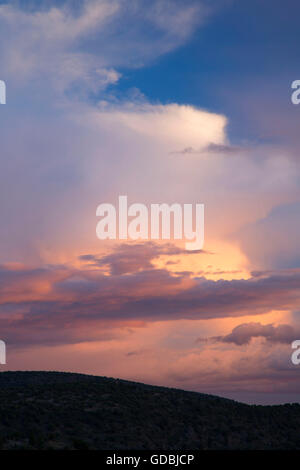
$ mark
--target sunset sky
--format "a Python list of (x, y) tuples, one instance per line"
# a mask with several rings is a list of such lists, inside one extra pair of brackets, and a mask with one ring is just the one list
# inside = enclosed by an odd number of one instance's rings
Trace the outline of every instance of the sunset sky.
[[(0, 105), (0, 250), (0, 338), (7, 343), (7, 362), (0, 370), (59, 370), (109, 376), (215, 394), (250, 403), (269, 404), (300, 401), (300, 367), (291, 363), (291, 342), (300, 338), (300, 107), (291, 103), (291, 83), (300, 78), (299, 55), (299, 34), (300, 3), (296, 0), (126, 0), (0, 1), (0, 77), (7, 85), (7, 105)], [(119, 195), (127, 195), (129, 203), (203, 203), (205, 207), (205, 240), (202, 252), (188, 252), (181, 241), (100, 241), (96, 236), (96, 207), (101, 203), (117, 204)]]

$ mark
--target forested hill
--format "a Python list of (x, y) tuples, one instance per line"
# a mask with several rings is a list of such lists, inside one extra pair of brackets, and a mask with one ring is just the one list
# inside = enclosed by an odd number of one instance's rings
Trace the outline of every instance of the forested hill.
[(234, 449), (300, 449), (300, 405), (260, 406), (248, 405), (210, 395), (108, 378), (69, 373), (53, 372), (1, 372), (0, 377), (0, 449), (72, 449), (137, 450), (141, 449), (156, 450)]

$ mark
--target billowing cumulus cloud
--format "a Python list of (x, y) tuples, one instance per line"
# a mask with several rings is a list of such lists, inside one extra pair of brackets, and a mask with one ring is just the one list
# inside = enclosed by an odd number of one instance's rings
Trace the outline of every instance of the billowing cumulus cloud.
[[(65, 261), (80, 254), (99, 252), (99, 244), (95, 236), (95, 209), (102, 202), (116, 203), (119, 194), (128, 194), (129, 202), (204, 203), (206, 208), (205, 219), (205, 248), (211, 252), (215, 241), (238, 243), (232, 234), (263, 217), (276, 205), (287, 202), (295, 197), (299, 172), (298, 164), (282, 149), (259, 147), (243, 149), (230, 143), (227, 133), (228, 117), (189, 105), (150, 103), (147, 98), (117, 99), (109, 87), (122, 79), (122, 67), (140, 66), (185, 41), (207, 16), (207, 2), (172, 2), (172, 9), (168, 1), (144, 2), (102, 1), (97, 3), (91, 0), (82, 2), (46, 3), (20, 8), (18, 3), (0, 5), (0, 23), (3, 34), (0, 51), (7, 80), (9, 96), (5, 122), (1, 125), (1, 150), (3, 157), (0, 165), (1, 216), (6, 222), (0, 233), (4, 256), (3, 261), (50, 262)], [(182, 149), (197, 149), (182, 155), (175, 154)], [(241, 243), (242, 248), (251, 261), (252, 253)], [(139, 46), (143, 52), (143, 61), (139, 52)]]

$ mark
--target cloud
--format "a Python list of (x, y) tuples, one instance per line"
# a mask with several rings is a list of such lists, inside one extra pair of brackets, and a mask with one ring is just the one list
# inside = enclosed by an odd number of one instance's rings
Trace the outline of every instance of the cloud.
[[(173, 274), (166, 269), (153, 266), (151, 261), (161, 254), (171, 256), (178, 253), (177, 247), (164, 249), (145, 244), (137, 247), (137, 261), (134, 260), (135, 252), (131, 246), (118, 247), (115, 253), (101, 257), (90, 255), (81, 257), (82, 267), (67, 265), (45, 266), (41, 268), (26, 268), (18, 266), (1, 266), (1, 293), (0, 314), (2, 337), (10, 343), (15, 344), (47, 343), (56, 344), (61, 342), (88, 341), (103, 336), (103, 332), (136, 322), (142, 324), (160, 321), (210, 319), (247, 316), (267, 313), (273, 310), (289, 311), (297, 308), (300, 296), (300, 272), (296, 271), (273, 274), (269, 276), (227, 281), (223, 280), (216, 281), (194, 277), (188, 272), (178, 272)], [(292, 335), (292, 331), (285, 326), (275, 328), (269, 325), (262, 327), (246, 325), (233, 331), (231, 336), (220, 339), (224, 342), (247, 341), (254, 335), (266, 336), (271, 341), (286, 342)], [(110, 265), (110, 274), (103, 272), (103, 265)]]
[[(29, 80), (41, 80), (46, 81), (46, 86), (53, 86), (58, 90), (63, 91), (73, 82), (79, 81), (86, 82), (87, 86), (103, 86), (110, 82), (115, 82), (117, 78), (116, 72), (106, 68), (102, 60), (97, 58), (95, 54), (84, 53), (78, 50), (78, 42), (95, 31), (104, 27), (118, 11), (119, 7), (118, 3), (114, 1), (110, 2), (104, 0), (99, 2), (93, 1), (84, 1), (79, 15), (75, 15), (71, 8), (71, 2), (66, 3), (61, 9), (56, 6), (34, 10), (26, 11), (18, 9), (15, 5), (0, 5), (0, 23), (2, 31), (1, 52), (3, 69), (11, 81), (18, 82), (22, 86)], [(73, 49), (77, 44), (77, 52)]]
[[(60, 108), (58, 115), (47, 108), (46, 114), (41, 114), (34, 109), (25, 107), (18, 115), (9, 116), (3, 127), (2, 151), (5, 158), (1, 159), (0, 186), (3, 196), (0, 212), (7, 222), (0, 234), (0, 238), (5, 254), (4, 261), (42, 261), (53, 262), (58, 253), (64, 253), (65, 258), (88, 252), (97, 253), (100, 245), (95, 235), (95, 230), (97, 219), (95, 215), (96, 207), (103, 202), (117, 203), (119, 194), (127, 194), (129, 203), (138, 201), (147, 205), (163, 201), (167, 203), (199, 203), (198, 187), (201, 179), (205, 185), (205, 167), (201, 170), (196, 162), (189, 168), (184, 168), (183, 162), (171, 163), (167, 152), (171, 145), (181, 145), (188, 140), (199, 146), (205, 146), (208, 141), (222, 142), (225, 134), (226, 118), (188, 106), (174, 104), (166, 105), (153, 105), (149, 103), (127, 105), (102, 105), (98, 107), (75, 104)], [(178, 185), (177, 178), (179, 174), (182, 185)]]
[(99, 122), (102, 118), (114, 125), (127, 128), (130, 131), (147, 139), (153, 139), (164, 144), (168, 142), (179, 145), (189, 142), (200, 147), (206, 147), (209, 143), (213, 141), (217, 144), (221, 144), (225, 141), (227, 118), (222, 115), (209, 112), (187, 105), (180, 105), (173, 103), (164, 105), (158, 104), (154, 105), (148, 102), (140, 104), (128, 103), (120, 104), (116, 106), (104, 102), (92, 116)]
[[(164, 243), (160, 245), (152, 242), (148, 242), (146, 243), (135, 243), (131, 245), (124, 243), (117, 246), (113, 252), (107, 255), (98, 257), (94, 255), (81, 255), (79, 259), (95, 266), (109, 266), (110, 274), (115, 275), (134, 273), (145, 270), (155, 269), (153, 261), (161, 256), (187, 255), (191, 253), (170, 243)], [(197, 252), (207, 253), (201, 250)]]
[(152, 2), (137, 0), (130, 2), (122, 0), (82, 0), (78, 2), (72, 0), (50, 3), (46, 0), (39, 2), (31, 2), (30, 7), (18, 2), (10, 4), (5, 3), (0, 5), (0, 25), (2, 33), (0, 50), (2, 67), (10, 83), (23, 87), (32, 79), (36, 86), (47, 88), (51, 87), (61, 94), (67, 91), (75, 94), (86, 91), (96, 92), (117, 81), (121, 75), (115, 68), (127, 66), (139, 66), (177, 47), (189, 38), (195, 29), (207, 17), (207, 8), (200, 2), (189, 1), (184, 4), (180, 1), (156, 0)]
[(269, 342), (276, 343), (291, 344), (296, 338), (300, 337), (300, 331), (296, 332), (291, 325), (285, 324), (274, 326), (271, 324), (266, 325), (262, 325), (261, 323), (252, 322), (250, 323), (246, 323), (239, 325), (233, 329), (231, 333), (225, 336), (218, 336), (213, 338), (214, 340), (226, 343), (233, 343), (239, 346), (249, 344), (252, 338), (259, 337), (265, 338)]
[[(255, 267), (262, 267), (272, 269), (287, 269), (298, 268), (300, 263), (300, 257), (298, 253), (298, 248), (300, 233), (300, 224), (299, 220), (300, 202), (296, 201), (288, 204), (281, 204), (273, 208), (266, 216), (243, 228), (237, 235), (239, 239), (239, 243), (243, 250), (249, 257)], [(294, 196), (297, 197), (298, 190)]]
[(237, 153), (241, 154), (247, 151), (247, 149), (242, 147), (230, 145), (222, 144), (211, 143), (202, 149), (195, 149), (192, 147), (187, 147), (182, 150), (178, 151), (171, 152), (171, 153), (176, 154), (180, 154), (184, 155), (189, 154), (189, 155), (194, 154), (203, 154), (207, 153), (218, 154), (233, 154)]
[[(178, 384), (182, 388), (186, 388), (233, 398), (252, 403), (285, 403), (289, 401), (297, 401), (297, 391), (299, 387), (299, 371), (291, 364), (291, 349), (289, 345), (277, 343), (259, 343), (253, 342), (243, 348), (230, 349), (229, 344), (217, 346), (213, 344), (205, 345), (198, 351), (194, 350), (187, 351), (169, 363), (169, 382)], [(273, 391), (276, 386), (276, 392)]]

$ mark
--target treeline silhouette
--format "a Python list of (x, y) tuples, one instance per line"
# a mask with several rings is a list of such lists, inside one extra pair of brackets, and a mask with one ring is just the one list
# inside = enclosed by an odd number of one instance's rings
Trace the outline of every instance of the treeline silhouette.
[(209, 395), (103, 377), (98, 377), (71, 373), (49, 372), (1, 372), (0, 377), (0, 449), (70, 449), (137, 450), (141, 449), (156, 450), (237, 449), (300, 449), (300, 404), (290, 404), (275, 406), (259, 406), (242, 404), (234, 401)]

